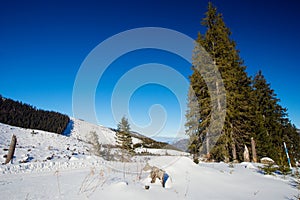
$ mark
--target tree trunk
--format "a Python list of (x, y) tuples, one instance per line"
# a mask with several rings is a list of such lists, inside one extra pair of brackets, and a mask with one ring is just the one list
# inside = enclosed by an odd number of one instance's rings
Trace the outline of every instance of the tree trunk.
[(231, 127), (230, 138), (232, 142), (231, 146), (232, 144), (232, 150), (233, 162), (237, 162), (237, 158), (236, 147), (233, 137), (233, 126), (231, 122), (230, 127)]
[(17, 141), (17, 139), (15, 135), (13, 135), (12, 138), (9, 150), (7, 156), (5, 163), (6, 164), (10, 162), (11, 161), (12, 161), (14, 154)]
[(237, 156), (235, 143), (233, 141), (232, 146), (232, 152), (233, 158), (233, 162), (237, 162)]
[(217, 101), (218, 109), (217, 109), (220, 113), (221, 111), (221, 105), (219, 95), (220, 94), (219, 89), (219, 84), (217, 80), (216, 82), (216, 88), (217, 92), (216, 90), (217, 94)]
[(209, 149), (209, 133), (206, 133), (206, 152), (207, 156), (210, 154)]
[(252, 136), (251, 138), (251, 142), (252, 154), (252, 158), (253, 162), (255, 162), (256, 164), (257, 160), (256, 147), (255, 142)]

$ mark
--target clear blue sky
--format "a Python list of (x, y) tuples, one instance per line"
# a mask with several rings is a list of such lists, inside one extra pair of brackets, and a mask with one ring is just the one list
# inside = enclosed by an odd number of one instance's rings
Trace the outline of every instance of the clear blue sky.
[[(3, 96), (31, 104), (39, 108), (61, 112), (72, 116), (72, 91), (77, 72), (88, 53), (101, 42), (113, 35), (129, 29), (141, 27), (162, 27), (176, 30), (193, 38), (197, 38), (197, 32), (205, 32), (200, 22), (206, 11), (208, 0), (178, 0), (174, 1), (160, 0), (142, 0), (78, 1), (1, 1), (0, 12), (0, 67), (1, 71), (0, 92)], [(300, 128), (300, 81), (299, 77), (300, 17), (299, 9), (300, 5), (299, 1), (247, 0), (243, 1), (233, 0), (217, 0), (212, 1), (224, 16), (225, 22), (232, 32), (232, 36), (247, 67), (247, 71), (252, 77), (260, 68), (273, 89), (281, 100), (281, 105), (288, 108), (289, 117), (296, 126)], [(114, 85), (122, 75), (135, 66), (151, 62), (158, 62), (173, 67), (186, 77), (190, 74), (190, 67), (188, 63), (166, 52), (153, 50), (146, 50), (133, 52), (120, 58), (109, 67), (96, 92), (96, 109), (99, 122), (106, 126), (116, 126), (109, 109), (112, 90)], [(164, 104), (164, 108), (171, 118), (178, 115), (178, 103), (171, 92), (164, 88), (154, 84), (150, 84), (138, 89), (133, 95), (130, 104), (132, 118), (138, 124), (145, 125), (149, 124), (148, 108), (154, 104)], [(166, 124), (170, 129), (179, 121), (175, 119)]]

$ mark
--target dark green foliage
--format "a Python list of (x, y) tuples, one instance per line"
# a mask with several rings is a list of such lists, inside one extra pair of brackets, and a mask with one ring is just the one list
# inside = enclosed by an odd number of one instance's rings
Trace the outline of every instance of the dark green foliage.
[(266, 164), (262, 166), (258, 167), (264, 174), (269, 175), (274, 175), (274, 173), (278, 173), (284, 175), (292, 174), (290, 173), (292, 172), (290, 168), (285, 165), (275, 165), (271, 163), (270, 164)]
[[(202, 144), (202, 151), (210, 155), (212, 159), (219, 160), (233, 158), (231, 146), (236, 146), (238, 152), (242, 152), (244, 145), (245, 138), (247, 138), (251, 131), (250, 126), (247, 122), (251, 117), (250, 106), (250, 100), (249, 96), (251, 89), (251, 80), (247, 75), (235, 43), (230, 37), (231, 33), (224, 23), (222, 15), (218, 13), (215, 7), (209, 2), (208, 10), (202, 24), (208, 29), (204, 35), (199, 34), (196, 43), (193, 58), (193, 73), (190, 79), (192, 88), (197, 98), (200, 109), (199, 114), (199, 122), (198, 133), (192, 135), (197, 137), (199, 142), (206, 141), (206, 144)], [(212, 115), (212, 110), (211, 105), (215, 100), (219, 104), (223, 94), (219, 87), (223, 83), (226, 91), (226, 115), (225, 122), (222, 132), (222, 137), (217, 141), (210, 140), (215, 133), (213, 129), (209, 131), (211, 120), (221, 121)], [(201, 46), (208, 52), (221, 75), (223, 82), (209, 83), (214, 80), (210, 76), (215, 75), (211, 72), (205, 72), (206, 64), (200, 61), (203, 59), (203, 53), (199, 50)], [(220, 114), (225, 111), (222, 105), (217, 108)], [(215, 85), (212, 90), (208, 90), (207, 84)], [(214, 100), (211, 95), (213, 91), (217, 94)], [(213, 150), (211, 145), (217, 142), (216, 146)], [(238, 159), (242, 159), (241, 154), (238, 154)], [(189, 110), (192, 110), (189, 99)], [(187, 122), (190, 121), (188, 114)], [(206, 77), (201, 77), (204, 73)], [(246, 142), (251, 143), (250, 140)]]
[(121, 121), (118, 125), (118, 129), (116, 133), (116, 138), (118, 146), (123, 150), (125, 150), (128, 152), (132, 153), (134, 152), (133, 149), (132, 138), (130, 132), (130, 125), (127, 119), (128, 118), (122, 117)]
[[(130, 132), (131, 137), (137, 138), (138, 139), (142, 141), (138, 143), (136, 143), (133, 145), (133, 149), (142, 147), (146, 148), (161, 149), (170, 149), (180, 151), (179, 149), (165, 142), (162, 142), (156, 141), (150, 138), (140, 134), (134, 132)], [(110, 129), (113, 131), (118, 132), (118, 130), (116, 129)]]
[(4, 98), (0, 97), (0, 122), (3, 123), (15, 126), (26, 128), (42, 130), (55, 133), (62, 134), (70, 120), (68, 116), (61, 114), (57, 112), (40, 110), (27, 104), (9, 99)]
[(195, 164), (199, 164), (199, 158), (197, 157), (193, 159), (193, 161)]
[(259, 157), (270, 156), (278, 165), (288, 165), (285, 151), (283, 146), (283, 142), (286, 142), (292, 162), (295, 159), (299, 159), (300, 138), (294, 126), (292, 126), (287, 117), (287, 110), (279, 105), (279, 100), (273, 90), (271, 89), (270, 84), (268, 84), (261, 71), (259, 71), (253, 80), (253, 95), (255, 100), (254, 103), (254, 108), (256, 115), (255, 122), (256, 126), (254, 138), (256, 139), (257, 143), (257, 151)]
[(193, 155), (193, 159), (196, 160), (198, 159), (200, 146), (201, 142), (198, 141), (198, 136), (197, 138), (194, 134), (194, 136), (190, 136), (190, 144), (188, 146), (188, 151)]
[(263, 165), (262, 167), (259, 167), (260, 171), (261, 169), (263, 173), (267, 175), (273, 175), (275, 171), (279, 170), (278, 169), (278, 166), (276, 166), (273, 164), (265, 164), (267, 165)]
[(279, 165), (278, 171), (279, 170), (283, 175), (287, 175), (291, 174), (292, 171), (291, 170), (287, 165)]
[[(206, 154), (207, 158), (218, 161), (227, 161), (232, 160), (243, 161), (243, 157), (244, 145), (251, 147), (251, 136), (255, 139), (256, 145), (257, 157), (260, 158), (267, 156), (272, 158), (278, 165), (287, 165), (287, 161), (282, 142), (286, 142), (292, 162), (300, 159), (300, 137), (295, 127), (290, 122), (287, 115), (287, 110), (279, 105), (279, 100), (276, 95), (260, 71), (252, 80), (247, 74), (243, 62), (239, 55), (235, 42), (231, 38), (231, 32), (226, 26), (221, 15), (213, 5), (209, 2), (208, 9), (201, 24), (206, 27), (206, 34), (198, 34), (193, 53), (193, 73), (190, 77), (190, 90), (188, 96), (188, 110), (186, 114), (186, 132), (190, 139), (189, 151), (196, 157), (200, 154)], [(225, 110), (222, 105), (217, 103), (222, 102), (222, 92), (219, 88), (223, 83), (213, 80), (214, 72), (207, 71), (209, 63), (203, 52), (203, 47), (211, 57), (212, 61), (221, 75), (226, 93), (226, 115), (221, 137), (216, 141), (212, 139), (214, 135), (218, 135), (215, 129), (211, 128), (212, 120), (216, 121), (220, 121), (222, 114)], [(219, 116), (214, 116), (212, 107), (216, 101), (218, 106)]]
[(167, 149), (180, 150), (178, 149), (173, 146), (168, 144), (168, 143), (156, 141), (150, 138), (146, 137), (140, 137), (134, 136), (136, 137), (142, 141), (141, 143), (137, 143), (133, 145), (134, 148), (138, 148), (141, 147), (145, 148), (162, 149)]

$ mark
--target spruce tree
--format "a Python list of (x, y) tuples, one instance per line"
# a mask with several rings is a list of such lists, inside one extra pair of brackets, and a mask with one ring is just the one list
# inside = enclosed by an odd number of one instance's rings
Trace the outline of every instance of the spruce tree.
[(286, 142), (287, 146), (289, 149), (292, 160), (299, 159), (299, 146), (300, 136), (298, 135), (295, 127), (291, 125), (291, 124), (287, 117), (287, 109), (283, 108), (279, 103), (280, 101), (274, 91), (266, 80), (261, 71), (259, 71), (256, 75), (253, 80), (253, 95), (255, 98), (255, 104), (256, 120), (257, 128), (255, 131), (256, 135), (255, 136), (257, 143), (257, 149), (259, 157), (269, 156), (279, 164), (287, 164), (285, 152), (283, 146), (283, 142)]
[[(295, 126), (293, 126), (287, 117), (287, 110), (279, 105), (279, 100), (274, 93), (260, 71), (253, 80), (247, 75), (245, 67), (234, 42), (231, 38), (231, 33), (225, 24), (222, 16), (210, 2), (205, 17), (202, 21), (202, 25), (206, 27), (206, 34), (198, 34), (193, 53), (193, 73), (190, 77), (190, 89), (188, 99), (188, 110), (186, 114), (186, 132), (190, 137), (190, 151), (195, 155), (202, 153), (208, 154), (213, 159), (218, 161), (223, 160), (227, 161), (232, 160), (242, 161), (245, 144), (249, 149), (251, 146), (251, 136), (256, 140), (257, 152), (258, 157), (269, 156), (279, 164), (286, 161), (282, 142), (286, 142), (290, 152), (292, 160), (300, 158), (300, 137)], [(221, 88), (222, 84), (219, 80), (214, 79), (215, 73), (213, 68), (209, 68), (211, 60), (221, 75), (226, 91), (226, 116), (221, 137), (214, 137), (214, 135), (218, 135), (216, 126), (212, 126), (212, 122), (221, 121), (224, 110), (224, 99)], [(219, 115), (213, 114), (216, 109), (220, 114)], [(206, 53), (210, 55), (209, 59)]]
[(130, 125), (127, 118), (126, 117), (122, 117), (122, 118), (118, 125), (118, 129), (116, 133), (116, 138), (118, 146), (123, 150), (127, 151), (128, 152), (133, 153), (133, 147), (132, 138), (130, 132)]
[[(220, 160), (228, 160), (229, 158), (242, 159), (243, 148), (245, 144), (250, 144), (250, 139), (251, 127), (250, 118), (252, 117), (251, 108), (249, 100), (251, 91), (251, 80), (247, 75), (238, 51), (235, 43), (231, 38), (231, 32), (226, 26), (221, 15), (213, 5), (209, 3), (205, 18), (203, 19), (202, 23), (207, 29), (206, 33), (202, 35), (199, 33), (195, 48), (203, 47), (210, 55), (214, 63), (218, 68), (223, 80), (226, 92), (226, 118), (221, 137), (218, 140), (215, 147), (209, 151), (213, 159)], [(200, 105), (200, 126), (199, 130), (201, 130), (200, 137), (204, 137), (209, 138), (210, 135), (214, 134), (213, 130), (206, 129), (212, 119), (211, 110), (211, 104), (215, 99), (211, 98), (210, 92), (206, 86), (208, 81), (200, 77), (194, 70), (193, 74), (190, 78), (192, 89), (193, 87)], [(200, 71), (204, 68), (203, 63), (199, 62), (202, 56), (201, 52), (194, 51), (193, 62), (194, 67)], [(215, 82), (215, 92), (220, 92), (218, 90), (219, 82)], [(210, 141), (206, 141), (206, 146), (209, 147)], [(233, 152), (238, 152), (238, 155), (233, 155)]]

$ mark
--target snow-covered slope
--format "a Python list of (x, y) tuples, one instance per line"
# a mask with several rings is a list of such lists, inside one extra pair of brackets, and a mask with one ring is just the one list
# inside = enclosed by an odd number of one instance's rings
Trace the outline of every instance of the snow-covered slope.
[[(27, 170), (32, 169), (33, 171), (40, 162), (43, 166), (38, 170), (42, 170), (58, 163), (63, 166), (65, 162), (76, 160), (81, 160), (90, 159), (93, 155), (93, 147), (91, 143), (94, 138), (92, 138), (92, 133), (97, 135), (99, 144), (114, 146), (116, 145), (115, 132), (108, 128), (101, 126), (95, 125), (85, 121), (77, 119), (71, 119), (69, 124), (63, 135), (48, 132), (39, 130), (26, 129), (12, 126), (0, 123), (0, 163), (4, 163), (7, 155), (12, 135), (16, 135), (17, 139), (17, 143), (12, 166), (9, 165), (10, 170), (8, 170), (4, 167), (0, 168), (4, 173), (9, 173), (15, 170), (21, 170), (25, 166)], [(135, 150), (139, 153), (146, 153), (166, 155), (180, 155), (185, 153), (173, 150), (150, 149), (144, 148), (138, 148)], [(133, 144), (141, 142), (140, 139), (133, 137)], [(23, 165), (18, 165), (22, 163)]]
[[(5, 162), (3, 157), (7, 152), (12, 134), (16, 134), (18, 141), (13, 164), (0, 165), (0, 199), (230, 199), (234, 200), (247, 199), (293, 199), (299, 192), (294, 185), (293, 178), (289, 176), (284, 177), (279, 175), (273, 176), (267, 176), (260, 173), (256, 164), (248, 163), (235, 164), (231, 166), (224, 163), (201, 163), (197, 165), (189, 158), (174, 150), (153, 149), (149, 151), (163, 156), (137, 156), (132, 158), (132, 162), (107, 161), (100, 157), (94, 156), (91, 152), (91, 144), (87, 143), (91, 132), (97, 133), (100, 144), (115, 144), (115, 133), (107, 128), (95, 125), (73, 118), (64, 135), (61, 135), (35, 130), (33, 135), (32, 130), (9, 126), (4, 124), (0, 124), (0, 161)], [(149, 171), (142, 170), (146, 163), (160, 168), (166, 171), (169, 176), (164, 189), (158, 179), (155, 183), (150, 184)], [(149, 191), (145, 189), (145, 185), (150, 185)], [(137, 138), (133, 142), (140, 142)], [(143, 151), (146, 149), (139, 149), (136, 151)]]
[(53, 133), (37, 130), (27, 129), (0, 124), (0, 161), (2, 164), (5, 160), (4, 156), (7, 154), (9, 147), (12, 135), (16, 135), (17, 139), (17, 143), (15, 153), (13, 161), (15, 163), (37, 162), (58, 161), (67, 161), (73, 156), (83, 156), (88, 154), (89, 144), (82, 141), (78, 140), (74, 137), (69, 137)]
[(115, 139), (115, 132), (105, 127), (97, 125), (95, 125), (85, 121), (77, 119), (73, 119), (72, 118), (71, 123), (65, 132), (65, 134), (80, 140), (87, 141), (90, 139), (92, 133), (96, 133), (98, 136), (100, 145), (101, 144), (109, 144), (114, 145), (116, 144)]

